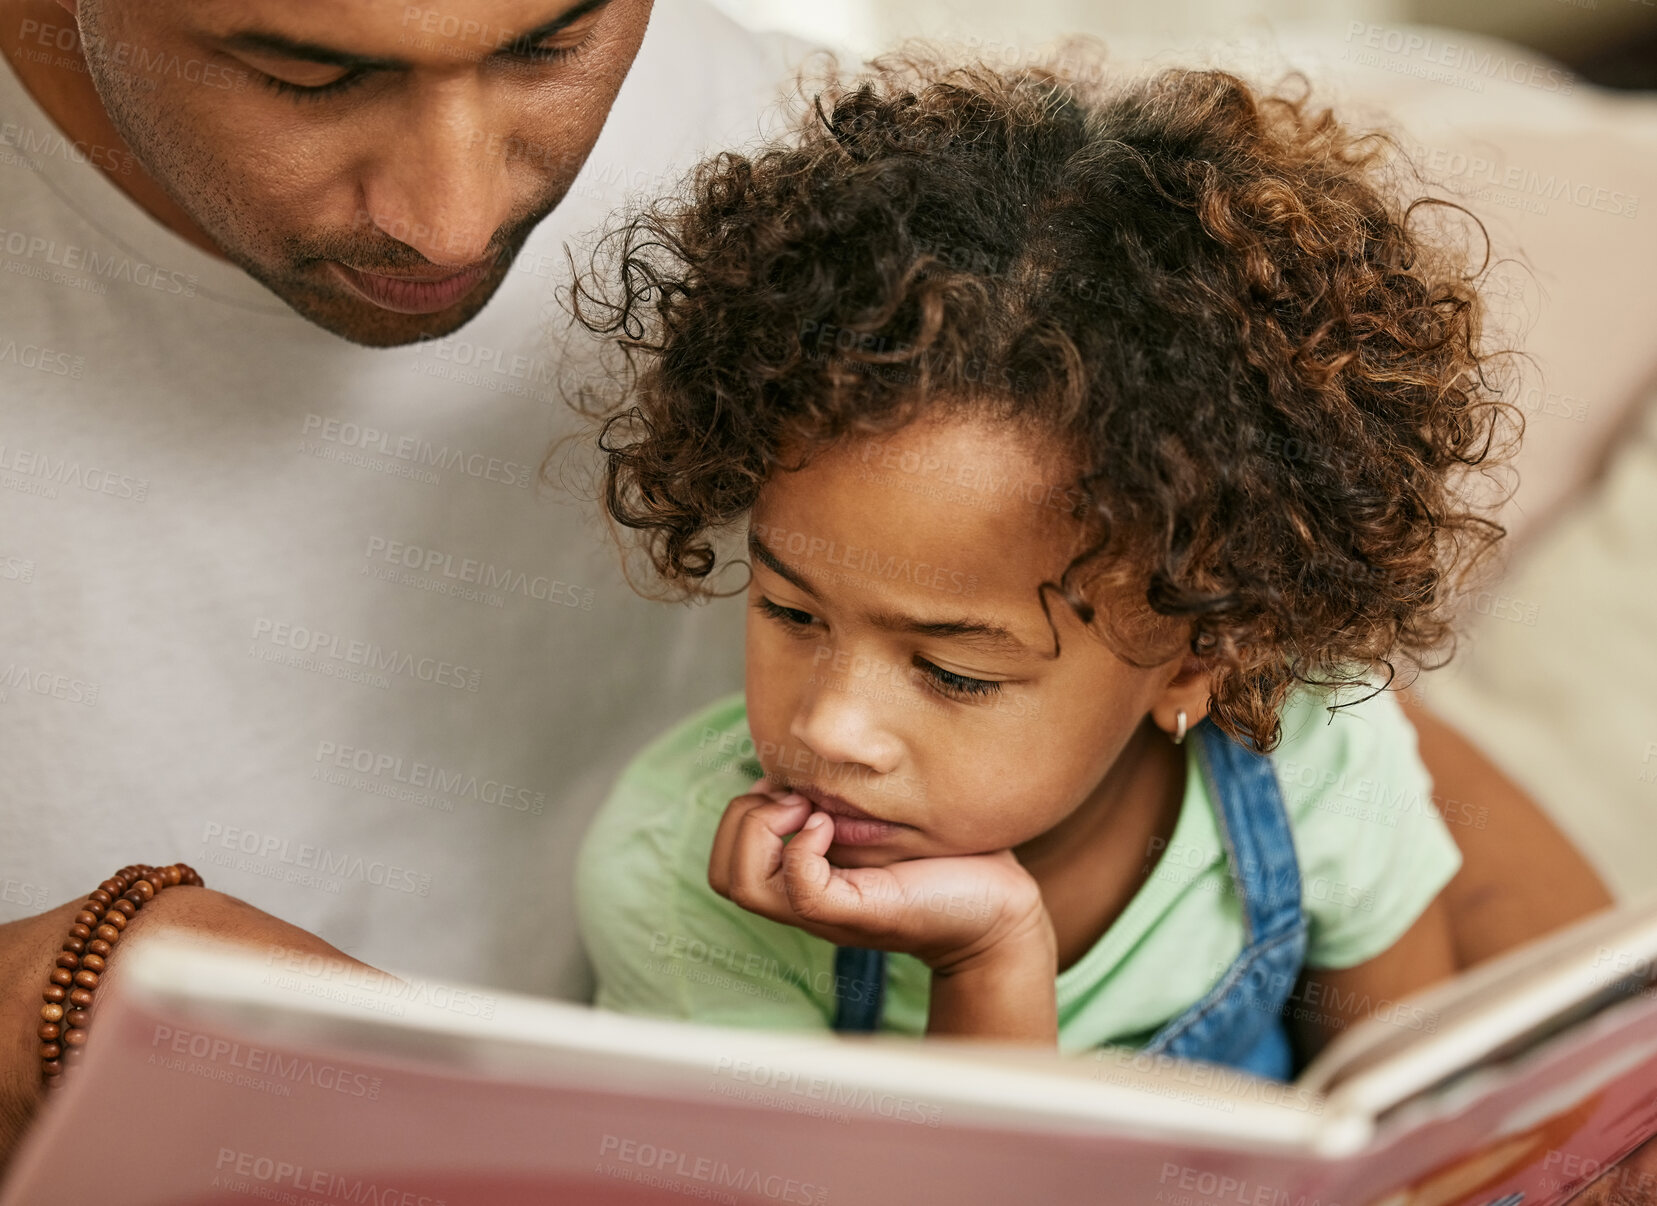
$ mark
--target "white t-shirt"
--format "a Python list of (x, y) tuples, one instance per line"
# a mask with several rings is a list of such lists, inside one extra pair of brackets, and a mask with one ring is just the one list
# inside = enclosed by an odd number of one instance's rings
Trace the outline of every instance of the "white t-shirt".
[(190, 861), (207, 881), (380, 966), (514, 989), (578, 996), (590, 985), (575, 935), (570, 884), (577, 839), (622, 765), (666, 725), (740, 684), (740, 610), (646, 602), (628, 589), (596, 506), (537, 486), (537, 468), (553, 440), (578, 424), (556, 387), (592, 354), (588, 335), (560, 356), (547, 324), (563, 325), (551, 290), (567, 279), (563, 246), (709, 151), (753, 139), (806, 47), (744, 30), (698, 0), (658, 3), (645, 41), (592, 156), (568, 197), (537, 230), (488, 308), (450, 338), (395, 350), (364, 350), (307, 323), (243, 272), (188, 245), (139, 209), (59, 134), (5, 65), (0, 78), (0, 922), (36, 913), (88, 890), (125, 862)]

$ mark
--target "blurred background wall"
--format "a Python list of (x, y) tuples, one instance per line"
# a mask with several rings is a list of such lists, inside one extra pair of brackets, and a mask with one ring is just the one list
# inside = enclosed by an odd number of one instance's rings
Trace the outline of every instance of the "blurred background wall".
[(1348, 21), (1427, 24), (1506, 38), (1547, 54), (1590, 81), (1614, 87), (1657, 88), (1657, 0), (1115, 0), (715, 0), (726, 10), (751, 27), (785, 29), (868, 54), (910, 35), (941, 37), (968, 31), (986, 40), (1039, 44), (1065, 33), (1087, 33), (1103, 38), (1166, 39), (1173, 42), (1300, 23), (1336, 24)]

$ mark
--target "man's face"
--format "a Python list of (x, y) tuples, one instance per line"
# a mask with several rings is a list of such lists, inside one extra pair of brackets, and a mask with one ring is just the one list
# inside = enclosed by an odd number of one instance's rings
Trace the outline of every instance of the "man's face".
[(533, 227), (562, 199), (593, 146), (645, 32), (653, 0), (79, 0), (78, 18), (91, 75), (116, 127), (154, 177), (234, 261), (309, 320), (356, 343), (390, 346), (450, 333), (471, 319), (493, 295)]

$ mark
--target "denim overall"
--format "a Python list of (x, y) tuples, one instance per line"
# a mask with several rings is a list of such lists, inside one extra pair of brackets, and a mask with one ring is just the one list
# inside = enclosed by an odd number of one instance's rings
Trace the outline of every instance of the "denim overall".
[[(1306, 925), (1301, 906), (1300, 875), (1287, 816), (1269, 757), (1231, 739), (1205, 719), (1190, 731), (1211, 798), (1218, 802), (1217, 820), (1244, 915), (1246, 929), (1244, 949), (1208, 995), (1163, 1026), (1146, 1044), (1143, 1051), (1226, 1065), (1280, 1081), (1290, 1081), (1295, 1069), (1282, 1009), (1302, 968), (1306, 946)], [(879, 1025), (885, 988), (885, 951), (840, 946), (836, 951), (837, 1031), (875, 1031)]]

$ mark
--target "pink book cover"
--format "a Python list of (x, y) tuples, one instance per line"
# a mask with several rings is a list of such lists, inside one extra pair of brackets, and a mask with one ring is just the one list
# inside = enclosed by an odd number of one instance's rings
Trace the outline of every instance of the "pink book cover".
[(1266, 1082), (1214, 1066), (1153, 1059), (1116, 1049), (1069, 1057), (972, 1044), (754, 1031), (613, 1015), (581, 1006), (265, 955), (159, 941), (138, 950), (99, 1008), (85, 1058), (49, 1102), (9, 1170), (0, 1206), (95, 1202), (117, 1193), (126, 1206), (363, 1206), (617, 1206), (690, 1201), (865, 1206), (1026, 1202), (1196, 1206), (1537, 1206), (1565, 1201), (1596, 1173), (1657, 1131), (1657, 993), (1636, 988), (1597, 1013), (1447, 1082), (1377, 1110), (1374, 1070), (1323, 1092)]

